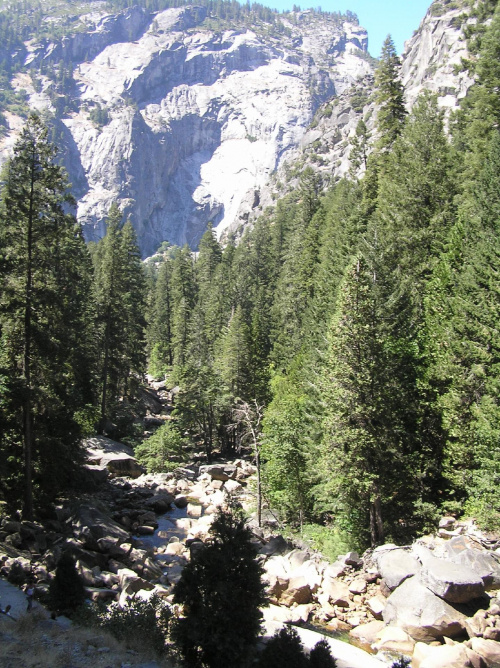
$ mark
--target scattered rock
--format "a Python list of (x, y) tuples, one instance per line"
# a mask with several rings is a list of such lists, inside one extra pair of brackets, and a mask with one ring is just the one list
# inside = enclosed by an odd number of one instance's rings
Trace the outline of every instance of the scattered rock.
[(466, 603), (476, 598), (483, 596), (485, 592), (482, 578), (474, 571), (469, 567), (432, 557), (432, 558), (427, 560), (420, 575), (422, 583), (429, 589), (438, 596), (451, 603)]
[(383, 619), (387, 624), (399, 626), (416, 640), (429, 641), (440, 638), (444, 636), (453, 637), (460, 635), (465, 630), (465, 615), (437, 596), (424, 586), (418, 576), (413, 576), (402, 583), (389, 597), (383, 613)]

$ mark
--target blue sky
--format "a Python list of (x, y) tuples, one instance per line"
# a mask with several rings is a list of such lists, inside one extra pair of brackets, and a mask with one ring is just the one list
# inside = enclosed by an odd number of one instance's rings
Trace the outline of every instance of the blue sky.
[(320, 6), (325, 11), (345, 11), (349, 9), (357, 14), (361, 25), (367, 29), (369, 37), (369, 51), (373, 57), (379, 57), (382, 44), (388, 33), (390, 33), (395, 44), (398, 54), (402, 53), (404, 41), (410, 38), (413, 32), (419, 25), (432, 1), (430, 0), (325, 0), (321, 2), (310, 0), (258, 0), (263, 4), (279, 10), (291, 9), (294, 3), (298, 5), (303, 9)]

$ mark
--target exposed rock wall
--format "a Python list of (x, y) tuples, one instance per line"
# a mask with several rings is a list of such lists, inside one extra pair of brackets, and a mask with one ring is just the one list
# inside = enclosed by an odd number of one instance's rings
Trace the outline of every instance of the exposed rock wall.
[[(371, 66), (364, 57), (367, 46), (367, 32), (360, 26), (305, 12), (283, 19), (280, 28), (267, 24), (210, 29), (205, 8), (187, 7), (150, 14), (136, 7), (114, 16), (92, 13), (82, 19), (89, 28), (55, 44), (27, 45), (26, 64), (35, 65), (50, 58), (56, 62), (69, 57), (75, 65), (74, 75), (78, 110), (59, 122), (65, 145), (63, 158), (78, 200), (77, 214), (87, 239), (97, 239), (104, 234), (105, 216), (111, 204), (116, 200), (135, 226), (144, 256), (152, 253), (163, 240), (195, 246), (210, 222), (221, 232), (236, 219), (242, 200), (254, 201), (254, 191), (265, 187), (270, 175), (299, 144), (319, 104), (348, 88), (357, 78), (371, 72)], [(49, 93), (52, 83), (42, 76), (42, 90), (36, 93), (28, 77), (20, 77), (17, 86), (27, 88), (33, 108), (50, 107)], [(88, 114), (97, 107), (106, 108), (109, 120), (99, 129)]]
[[(436, 0), (431, 6), (413, 36), (406, 42), (402, 60), (401, 76), (405, 89), (405, 98), (408, 109), (412, 108), (419, 94), (424, 90), (429, 90), (437, 95), (439, 104), (445, 111), (447, 116), (456, 108), (473, 83), (467, 72), (459, 70), (461, 59), (467, 57), (467, 46), (463, 29), (474, 20), (468, 16), (469, 8), (463, 3), (451, 3), (450, 8), (440, 0)], [(373, 100), (374, 76), (368, 75), (357, 79), (354, 86), (346, 89), (319, 109), (313, 123), (303, 136), (299, 145), (288, 157), (288, 166), (283, 164), (275, 178), (260, 193), (261, 210), (272, 205), (277, 193), (276, 183), (285, 183), (289, 190), (297, 185), (297, 179), (289, 178), (289, 166), (298, 164), (311, 167), (321, 174), (326, 184), (346, 175), (350, 167), (350, 142), (360, 118), (365, 121), (373, 140), (377, 110)], [(248, 205), (244, 202), (239, 217), (234, 223), (233, 230), (245, 219), (253, 217)]]

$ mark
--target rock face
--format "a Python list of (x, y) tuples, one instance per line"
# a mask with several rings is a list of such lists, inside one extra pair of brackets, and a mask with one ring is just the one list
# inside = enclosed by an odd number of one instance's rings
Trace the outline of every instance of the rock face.
[(460, 99), (464, 97), (473, 82), (466, 72), (456, 73), (454, 69), (468, 55), (463, 30), (469, 22), (466, 8), (462, 2), (450, 3), (450, 7), (443, 6), (442, 2), (434, 2), (430, 7), (420, 26), (411, 39), (406, 42), (403, 56), (402, 81), (406, 90), (406, 100), (411, 107), (422, 89), (430, 90), (438, 95), (441, 107), (451, 109), (456, 108)]
[[(463, 2), (445, 3), (435, 0), (411, 39), (407, 41), (401, 59), (402, 64), (401, 75), (405, 90), (405, 99), (408, 110), (412, 108), (419, 94), (424, 90), (430, 90), (438, 96), (438, 103), (447, 113), (456, 108), (474, 81), (464, 72), (456, 73), (454, 68), (467, 53), (464, 30), (472, 20), (466, 17), (470, 10)], [(329, 183), (332, 173), (335, 177), (344, 176), (349, 172), (350, 139), (354, 136), (358, 122), (363, 118), (370, 133), (374, 133), (377, 110), (373, 101), (374, 77), (368, 72), (364, 77), (359, 77), (351, 88), (346, 89), (334, 99), (321, 106), (297, 149), (292, 154), (290, 159), (312, 168), (323, 177), (324, 182)], [(279, 189), (276, 184), (285, 183), (289, 191), (297, 186), (297, 180), (290, 177), (290, 165), (284, 164), (278, 171), (275, 178), (259, 193), (260, 203), (263, 209), (273, 204)]]
[[(44, 59), (69, 56), (73, 59), (78, 111), (63, 119), (58, 130), (65, 135), (65, 161), (78, 203), (77, 215), (89, 240), (103, 236), (106, 212), (114, 201), (132, 218), (144, 255), (152, 254), (163, 240), (195, 247), (210, 220), (221, 233), (235, 217), (243, 200), (258, 207), (258, 191), (291, 151), (298, 146), (318, 106), (373, 69), (365, 57), (368, 36), (363, 28), (332, 16), (319, 16), (307, 11), (280, 17), (278, 28), (260, 21), (247, 26), (234, 21), (234, 29), (211, 29), (205, 7), (172, 8), (152, 15), (138, 8), (113, 16), (95, 12), (88, 17), (88, 31), (55, 44), (30, 46), (25, 61), (32, 66)], [(51, 106), (47, 93), (52, 84), (42, 77), (42, 91), (36, 93), (28, 78), (18, 83), (31, 92), (30, 104), (37, 108)], [(98, 129), (88, 114), (98, 106), (107, 110), (108, 122)]]

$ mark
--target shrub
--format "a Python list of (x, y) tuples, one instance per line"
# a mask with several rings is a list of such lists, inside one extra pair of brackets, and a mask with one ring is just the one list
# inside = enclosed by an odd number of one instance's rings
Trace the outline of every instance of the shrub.
[(270, 639), (261, 654), (258, 664), (258, 668), (307, 668), (309, 662), (305, 656), (303, 646), (297, 631), (292, 627), (283, 627)]
[(140, 464), (146, 467), (148, 473), (156, 473), (167, 472), (178, 467), (185, 457), (184, 448), (188, 446), (189, 440), (182, 436), (175, 424), (171, 420), (157, 429), (155, 433), (135, 448), (135, 455)]
[(70, 552), (67, 551), (62, 554), (57, 565), (54, 579), (51, 581), (49, 589), (49, 608), (59, 614), (64, 614), (70, 616), (82, 605), (85, 599), (85, 588), (76, 568), (75, 562)]
[(156, 595), (152, 595), (149, 600), (137, 599), (130, 599), (126, 605), (121, 606), (117, 603), (112, 603), (108, 606), (100, 606), (92, 604), (79, 614), (77, 621), (82, 625), (100, 629), (111, 634), (115, 638), (125, 644), (128, 649), (139, 649), (143, 651), (146, 637), (148, 645), (157, 656), (166, 653), (166, 642), (171, 616), (169, 605)]
[(327, 640), (323, 639), (318, 642), (310, 652), (309, 661), (309, 668), (337, 668), (337, 663), (331, 654), (330, 647)]
[(212, 525), (210, 542), (196, 553), (184, 569), (181, 577), (174, 590), (174, 602), (184, 606), (184, 616), (174, 621), (171, 637), (179, 653), (187, 666), (205, 666), (209, 668), (226, 668), (233, 665), (242, 668), (251, 662), (260, 632), (262, 614), (259, 609), (266, 601), (262, 579), (263, 569), (257, 561), (250, 531), (245, 527), (241, 509), (235, 507), (219, 511)]

